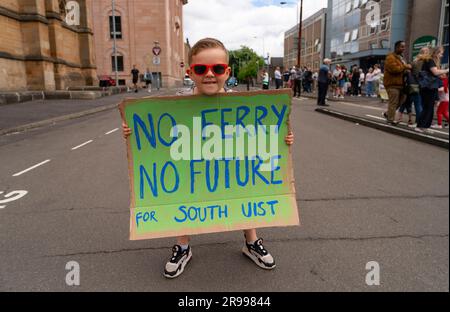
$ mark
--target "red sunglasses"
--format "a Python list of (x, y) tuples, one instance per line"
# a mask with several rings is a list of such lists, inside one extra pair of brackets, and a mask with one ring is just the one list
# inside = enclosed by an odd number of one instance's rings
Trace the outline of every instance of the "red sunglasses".
[(210, 69), (216, 75), (220, 76), (221, 75), (225, 74), (226, 70), (229, 66), (226, 64), (194, 64), (190, 66), (191, 70), (193, 70), (196, 75), (205, 75)]

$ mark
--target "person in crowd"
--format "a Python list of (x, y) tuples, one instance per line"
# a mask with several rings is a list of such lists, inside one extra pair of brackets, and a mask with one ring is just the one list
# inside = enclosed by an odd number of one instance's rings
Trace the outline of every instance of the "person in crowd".
[(429, 132), (433, 119), (435, 102), (439, 99), (438, 95), (439, 83), (439, 76), (448, 74), (448, 69), (444, 70), (440, 69), (440, 62), (444, 51), (442, 47), (438, 47), (433, 50), (431, 54), (421, 56), (420, 58), (423, 62), (422, 69), (419, 75), (420, 94), (422, 102), (423, 110), (418, 119), (416, 131), (421, 132)]
[(290, 86), (289, 87), (290, 72), (287, 70), (285, 70), (283, 74), (283, 88), (289, 88)]
[(351, 95), (354, 96), (358, 96), (359, 85), (360, 81), (360, 75), (359, 68), (355, 65), (353, 68), (352, 72), (351, 81)]
[(345, 65), (344, 64), (341, 68), (341, 74), (339, 80), (339, 85), (341, 92), (341, 96), (339, 96), (339, 98), (344, 99), (344, 94), (348, 94), (347, 93), (349, 89), (348, 86), (348, 82), (349, 82), (347, 69)]
[(365, 87), (366, 85), (366, 96), (368, 97), (372, 97), (376, 96), (374, 93), (374, 78), (373, 69), (374, 68), (370, 67), (366, 76), (365, 83), (366, 81)]
[(136, 67), (136, 65), (133, 65), (133, 69), (131, 71), (133, 87), (134, 87), (135, 93), (138, 93), (138, 85), (137, 85), (139, 78), (139, 71)]
[(300, 68), (298, 68), (295, 70), (294, 83), (294, 97), (300, 97), (301, 95), (301, 89), (302, 79), (303, 73)]
[(144, 74), (144, 79), (146, 86), (147, 89), (150, 94), (152, 90), (152, 81), (153, 79), (151, 71), (147, 68), (145, 73)]
[(395, 117), (397, 109), (403, 104), (406, 99), (406, 95), (404, 91), (404, 76), (407, 70), (412, 69), (412, 66), (405, 61), (403, 55), (406, 49), (406, 45), (404, 41), (397, 41), (395, 44), (395, 50), (387, 55), (385, 63), (385, 70), (383, 82), (387, 92), (389, 100), (388, 103), (388, 110), (384, 115), (386, 118), (388, 123), (396, 125), (398, 123)]
[(448, 88), (449, 88), (448, 84), (449, 82), (448, 78), (448, 74), (446, 75), (442, 75), (441, 77), (442, 85), (439, 89), (439, 105), (437, 111), (437, 124), (435, 125), (430, 126), (435, 129), (442, 129), (443, 127), (442, 122), (443, 118), (445, 118), (447, 123), (447, 127), (448, 127), (449, 121), (449, 114), (448, 110), (449, 106), (449, 92)]
[(374, 97), (378, 97), (379, 93), (380, 84), (380, 80), (383, 74), (379, 64), (375, 64), (374, 66), (373, 75), (373, 83)]
[(342, 91), (340, 87), (340, 78), (342, 73), (341, 68), (342, 67), (338, 64), (337, 64), (334, 71), (333, 70), (332, 85), (334, 86), (334, 90), (333, 97), (336, 98), (338, 98), (341, 94), (342, 96)]
[(276, 89), (280, 89), (282, 86), (282, 75), (280, 69), (281, 68), (277, 66), (274, 72), (274, 76), (275, 80)]
[(360, 79), (359, 78), (358, 92), (358, 96), (361, 97), (362, 95), (362, 91), (365, 85), (365, 74), (363, 70), (364, 69), (359, 69)]
[(416, 117), (416, 123), (411, 126), (417, 127), (417, 122), (423, 110), (422, 106), (422, 102), (420, 94), (420, 89), (418, 81), (419, 74), (422, 69), (424, 56), (430, 54), (430, 50), (429, 47), (423, 47), (415, 58), (412, 63), (412, 71), (408, 75), (409, 85), (408, 96), (407, 100), (414, 104), (414, 108)]
[(269, 84), (270, 80), (269, 75), (266, 69), (263, 69), (262, 72), (262, 89), (264, 90), (268, 90), (269, 88)]
[(329, 67), (331, 63), (330, 59), (326, 58), (325, 60), (324, 58), (323, 64), (320, 68), (318, 76), (318, 96), (317, 105), (320, 106), (329, 106), (326, 102), (326, 97), (328, 90), (329, 82), (331, 78), (330, 68)]
[(313, 92), (312, 91), (312, 83), (313, 81), (312, 72), (309, 68), (305, 66), (304, 68), (303, 77), (303, 87), (304, 92), (309, 93)]

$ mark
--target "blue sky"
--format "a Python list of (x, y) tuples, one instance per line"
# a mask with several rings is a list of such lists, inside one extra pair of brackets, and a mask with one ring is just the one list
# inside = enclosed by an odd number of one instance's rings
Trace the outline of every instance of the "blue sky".
[[(237, 49), (242, 45), (246, 45), (252, 48), (260, 55), (269, 53), (270, 57), (279, 57), (284, 55), (284, 32), (296, 25), (298, 18), (296, 0), (284, 0), (290, 5), (280, 5), (281, 0), (189, 0), (184, 7), (184, 36), (193, 44), (200, 39), (206, 37), (213, 37), (222, 41), (228, 49)], [(303, 19), (307, 18), (322, 8), (327, 6), (327, 0), (304, 0)]]

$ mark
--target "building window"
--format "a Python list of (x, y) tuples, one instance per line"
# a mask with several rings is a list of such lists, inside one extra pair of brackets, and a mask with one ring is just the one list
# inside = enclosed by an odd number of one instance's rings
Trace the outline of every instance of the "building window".
[[(122, 39), (121, 19), (121, 16), (115, 16), (116, 37), (116, 39)], [(114, 32), (113, 17), (111, 16), (109, 16), (110, 34), (110, 38), (113, 39), (114, 37)]]
[[(123, 56), (119, 55), (117, 55), (117, 70), (118, 72), (122, 72), (124, 71)], [(111, 57), (112, 71), (114, 72), (116, 71), (115, 66), (115, 58), (113, 54)]]
[(350, 41), (350, 32), (346, 32), (345, 34), (344, 43), (346, 43)]
[(119, 79), (119, 85), (124, 86), (122, 85), (126, 85), (126, 81), (123, 79)]
[(345, 13), (349, 13), (352, 9), (352, 3), (350, 2), (348, 2), (345, 9)]
[(381, 39), (380, 44), (383, 49), (388, 49), (390, 48), (389, 44), (389, 40), (388, 40), (384, 39), (386, 40), (382, 40)]
[(384, 18), (386, 19), (382, 19), (380, 23), (380, 32), (387, 31), (389, 29), (389, 25), (390, 19), (388, 18)]
[(353, 8), (355, 9), (359, 8), (360, 4), (360, 0), (354, 0)]
[(371, 43), (370, 46), (371, 49), (377, 49), (378, 48), (378, 44), (376, 43)]
[(377, 26), (373, 27), (370, 27), (369, 34), (370, 35), (376, 34), (377, 32)]
[(368, 0), (362, 0), (361, 2), (361, 6), (363, 6), (367, 4)]
[(359, 29), (357, 28), (358, 29), (354, 29), (352, 32), (351, 42), (352, 41), (354, 41), (358, 39), (358, 35)]

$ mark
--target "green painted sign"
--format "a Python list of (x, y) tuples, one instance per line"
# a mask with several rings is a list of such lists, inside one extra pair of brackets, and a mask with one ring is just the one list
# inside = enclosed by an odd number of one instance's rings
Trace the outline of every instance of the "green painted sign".
[(412, 57), (414, 58), (419, 54), (420, 50), (424, 47), (429, 47), (433, 48), (436, 47), (437, 43), (437, 38), (432, 36), (422, 36), (414, 41), (412, 48)]
[(299, 221), (290, 148), (283, 140), (288, 133), (288, 121), (291, 108), (291, 90), (285, 90), (238, 93), (229, 93), (211, 96), (156, 97), (123, 101), (119, 106), (122, 118), (132, 130), (132, 134), (127, 140), (131, 199), (130, 208), (130, 239), (135, 240), (278, 226), (298, 225)]

